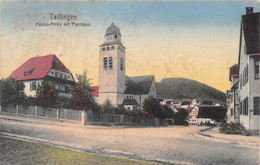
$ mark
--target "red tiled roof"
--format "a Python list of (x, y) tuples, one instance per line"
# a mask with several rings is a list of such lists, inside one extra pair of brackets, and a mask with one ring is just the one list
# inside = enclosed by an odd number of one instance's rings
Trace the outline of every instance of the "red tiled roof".
[(99, 86), (90, 86), (91, 91), (91, 95), (94, 97), (98, 97), (99, 93)]
[(186, 110), (189, 114), (193, 109), (194, 108), (188, 107), (187, 106)]
[(238, 64), (236, 64), (231, 67), (230, 68), (230, 74), (229, 72), (230, 76), (230, 77), (229, 77), (231, 81), (231, 77), (236, 77), (238, 76)]
[(52, 54), (52, 55), (41, 56), (37, 57), (33, 57), (28, 60), (14, 71), (11, 75), (10, 77), (15, 79), (18, 80), (24, 80), (37, 79), (41, 79), (45, 77), (46, 75), (50, 70), (51, 69), (59, 70), (64, 72), (71, 73), (64, 65), (56, 56), (57, 55)]
[(192, 101), (195, 100), (198, 105), (199, 101), (200, 100), (194, 99), (190, 99), (190, 105), (192, 105)]
[(174, 99), (173, 104), (179, 104), (182, 103), (178, 100), (175, 100)]

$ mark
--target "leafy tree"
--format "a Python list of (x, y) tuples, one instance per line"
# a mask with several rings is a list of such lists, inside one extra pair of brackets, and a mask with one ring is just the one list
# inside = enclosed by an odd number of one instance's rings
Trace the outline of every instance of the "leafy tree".
[(116, 111), (116, 107), (114, 107), (109, 99), (107, 99), (103, 104), (102, 102), (101, 107), (103, 112), (107, 112), (114, 113)]
[(8, 78), (0, 80), (0, 88), (1, 86), (0, 93), (0, 97), (1, 105), (4, 106), (8, 105), (9, 104), (24, 104), (26, 99), (26, 96), (24, 92), (24, 87), (25, 87), (23, 82), (15, 80), (16, 79), (6, 79)]
[(73, 109), (85, 110), (89, 110), (98, 111), (98, 107), (99, 108), (91, 94), (90, 83), (90, 79), (87, 78), (87, 74), (85, 70), (83, 73), (84, 74), (76, 74), (76, 76), (77, 82), (75, 87), (74, 90), (72, 98), (71, 97), (69, 106)]
[(75, 90), (73, 95), (70, 101), (70, 102), (69, 106), (73, 109), (84, 110), (93, 110), (94, 107), (94, 103), (90, 98), (86, 96), (81, 88), (77, 87)]
[(174, 111), (170, 108), (165, 105), (162, 107), (163, 112), (164, 112), (166, 117), (169, 118), (173, 118), (174, 116)]
[(157, 99), (153, 98), (146, 98), (143, 104), (143, 111), (149, 114), (155, 116), (153, 117), (164, 118), (166, 117), (166, 115), (163, 110), (161, 105)]
[(57, 92), (52, 85), (51, 85), (46, 81), (44, 81), (37, 89), (37, 95), (36, 93), (37, 99), (36, 104), (41, 107), (46, 108), (55, 108), (56, 106), (57, 96)]
[(185, 119), (187, 118), (188, 114), (188, 112), (184, 109), (179, 109), (179, 112), (175, 113), (174, 118), (174, 124), (177, 125), (188, 125), (188, 123)]
[(62, 96), (59, 96), (57, 97), (56, 108), (61, 108), (66, 109), (71, 107), (69, 107), (70, 99), (70, 98)]

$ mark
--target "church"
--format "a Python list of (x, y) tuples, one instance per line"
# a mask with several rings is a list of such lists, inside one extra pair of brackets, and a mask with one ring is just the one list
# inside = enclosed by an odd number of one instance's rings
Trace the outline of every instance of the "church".
[(147, 76), (143, 76), (129, 77), (125, 75), (126, 68), (125, 65), (126, 53), (126, 49), (122, 43), (122, 36), (118, 27), (113, 23), (106, 29), (106, 32), (104, 38), (104, 43), (99, 46), (99, 80), (98, 99), (98, 103), (103, 104), (108, 98), (114, 106), (124, 106), (126, 109), (131, 110), (134, 108), (142, 107), (142, 104), (145, 99), (149, 97), (157, 98), (157, 90), (154, 75)]

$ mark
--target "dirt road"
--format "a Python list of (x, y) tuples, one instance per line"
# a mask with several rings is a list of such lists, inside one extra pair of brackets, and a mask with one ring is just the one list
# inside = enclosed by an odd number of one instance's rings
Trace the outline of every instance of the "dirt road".
[[(39, 141), (44, 140), (49, 143), (99, 154), (108, 155), (129, 157), (134, 159), (166, 161), (175, 164), (223, 164), (239, 164), (243, 165), (250, 164), (258, 164), (258, 150), (250, 148), (246, 146), (241, 147), (231, 143), (232, 144), (210, 141), (193, 135), (198, 131), (207, 128), (205, 127), (192, 126), (184, 127), (180, 126), (164, 127), (157, 128), (153, 127), (147, 128), (129, 128), (121, 127), (83, 126), (75, 124), (60, 125), (55, 122), (51, 123), (51, 122), (46, 123), (41, 119), (35, 119), (35, 122), (31, 121), (31, 122), (0, 118), (0, 131), (6, 133), (10, 133), (18, 135), (23, 135), (23, 138), (32, 137), (39, 140)], [(36, 122), (37, 120), (41, 120), (41, 122)]]

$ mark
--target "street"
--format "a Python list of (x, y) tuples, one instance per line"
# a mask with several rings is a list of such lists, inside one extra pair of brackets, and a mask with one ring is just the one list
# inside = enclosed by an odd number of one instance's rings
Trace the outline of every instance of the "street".
[(141, 160), (153, 160), (169, 162), (175, 164), (229, 164), (238, 164), (245, 165), (258, 164), (258, 150), (256, 149), (245, 146), (238, 146), (233, 143), (228, 144), (226, 143), (216, 142), (195, 136), (195, 134), (206, 127), (190, 126), (186, 127), (182, 126), (157, 127), (128, 128), (120, 126), (115, 126), (111, 127), (105, 126), (86, 126), (84, 127), (79, 124), (63, 125), (55, 124), (58, 122), (46, 122), (45, 124), (44, 119), (34, 119), (37, 120), (41, 120), (41, 122), (31, 122), (7, 119), (8, 118), (0, 118), (0, 131), (6, 133), (20, 135), (46, 140), (51, 144), (66, 146), (70, 148), (82, 150), (88, 152), (106, 155), (125, 157)]

